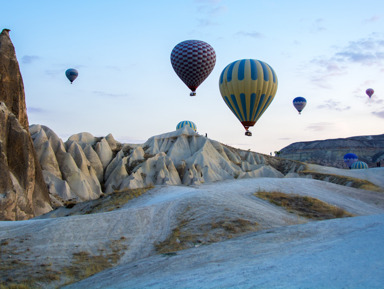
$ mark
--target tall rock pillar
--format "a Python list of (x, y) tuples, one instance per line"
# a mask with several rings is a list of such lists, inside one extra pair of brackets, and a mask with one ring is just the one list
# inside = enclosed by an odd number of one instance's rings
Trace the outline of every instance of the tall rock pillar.
[(4, 29), (0, 35), (0, 220), (25, 220), (44, 213), (51, 210), (50, 199), (47, 187), (44, 181), (41, 167), (37, 159), (29, 129), (23, 81), (20, 71), (14, 47), (10, 39), (8, 29)]

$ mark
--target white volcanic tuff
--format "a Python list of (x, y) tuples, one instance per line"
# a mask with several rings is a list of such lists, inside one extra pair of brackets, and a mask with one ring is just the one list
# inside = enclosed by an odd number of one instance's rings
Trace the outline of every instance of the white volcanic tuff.
[(105, 139), (108, 143), (112, 151), (114, 151), (118, 150), (118, 149), (120, 145), (120, 143), (115, 140), (112, 134), (108, 134), (105, 138)]
[(44, 130), (42, 128), (34, 134), (32, 130), (33, 126), (31, 126), (31, 134), (33, 134), (34, 138), (33, 140), (36, 153), (44, 173), (45, 170), (59, 179), (62, 179), (62, 175), (56, 158), (55, 153), (52, 147)]
[[(73, 199), (81, 201), (98, 198), (102, 192), (99, 180), (97, 174), (97, 162), (94, 158), (96, 153), (92, 153), (90, 145), (93, 141), (89, 133), (80, 134), (73, 136), (66, 142), (67, 150), (60, 138), (51, 130), (45, 126), (37, 125), (32, 125), (30, 128), (31, 133), (40, 163), (43, 169), (44, 180), (48, 187), (52, 198), (56, 203), (65, 200)], [(84, 152), (81, 145), (85, 148)], [(75, 141), (80, 139), (80, 142)], [(92, 163), (88, 160), (91, 159)]]
[(109, 145), (106, 139), (104, 137), (100, 142), (96, 143), (96, 145), (95, 150), (99, 157), (104, 169), (105, 169), (112, 159), (113, 154), (112, 150)]
[[(73, 175), (71, 176), (72, 180), (77, 180), (75, 182), (82, 187), (88, 184), (90, 189), (86, 194), (82, 194), (83, 196), (83, 200), (87, 200), (97, 198), (102, 193), (99, 180), (96, 175), (96, 172), (91, 165), (89, 161), (86, 157), (85, 154), (79, 144), (74, 142), (69, 146), (68, 151), (72, 156), (80, 172), (78, 172), (78, 176), (73, 177)], [(73, 190), (77, 192), (77, 187), (74, 187)]]
[(100, 183), (101, 182), (103, 181), (103, 174), (104, 170), (103, 165), (98, 155), (92, 147), (93, 146), (87, 145), (83, 150), (86, 157), (89, 160), (90, 164), (95, 171), (95, 173)]
[(171, 159), (163, 152), (161, 152), (143, 162), (134, 172), (122, 181), (121, 186), (123, 188), (137, 188), (144, 187), (150, 185), (181, 185), (181, 181), (178, 173)]
[(154, 185), (197, 185), (207, 182), (221, 181), (226, 179), (256, 177), (283, 177), (283, 175), (271, 166), (265, 164), (264, 157), (255, 153), (236, 150), (197, 134), (188, 126), (172, 132), (152, 137), (145, 143), (141, 145), (122, 145), (114, 140), (112, 135), (102, 138), (97, 138), (88, 133), (81, 133), (71, 136), (64, 144), (51, 129), (43, 126), (31, 126), (35, 143), (44, 171), (45, 180), (49, 187), (51, 194), (64, 200), (73, 199), (81, 201), (98, 198), (102, 192), (100, 184), (103, 184), (105, 193), (131, 188), (136, 188)]
[(91, 145), (92, 147), (96, 142), (96, 138), (91, 134), (87, 132), (83, 132), (81, 133), (75, 134), (69, 137), (66, 143), (76, 142), (80, 144), (82, 147), (87, 144)]
[(132, 153), (130, 155), (128, 163), (129, 166), (134, 165), (132, 164), (136, 161), (140, 161), (145, 159), (145, 153), (142, 147), (139, 146), (139, 147), (134, 148)]
[(128, 174), (126, 168), (127, 161), (127, 157), (122, 157), (124, 152), (120, 151), (114, 159), (107, 168), (105, 175), (105, 193), (109, 193), (121, 187), (122, 180), (128, 177)]

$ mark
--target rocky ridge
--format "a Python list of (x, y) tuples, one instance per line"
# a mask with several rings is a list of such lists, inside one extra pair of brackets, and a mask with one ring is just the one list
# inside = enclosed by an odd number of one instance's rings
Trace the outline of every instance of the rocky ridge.
[(354, 153), (358, 156), (359, 160), (366, 162), (371, 167), (376, 167), (377, 163), (381, 161), (381, 165), (384, 166), (384, 134), (380, 135), (358, 136), (353, 137), (312, 141), (306, 142), (298, 142), (291, 144), (280, 150), (279, 155), (280, 157), (292, 160), (340, 168), (346, 168), (343, 158), (346, 153)]
[(305, 165), (297, 162), (283, 160), (249, 151), (244, 151), (232, 148), (198, 134), (188, 127), (149, 138), (144, 144), (123, 144), (115, 140), (111, 133), (105, 137), (96, 137), (86, 132), (73, 135), (65, 143), (48, 127), (41, 125), (31, 125), (30, 130), (39, 161), (43, 170), (44, 179), (48, 187), (54, 205), (59, 206), (75, 202), (75, 203), (98, 198), (103, 194), (107, 194), (121, 190), (140, 188), (157, 185), (197, 185), (207, 182), (212, 182), (238, 178), (268, 177), (281, 178), (288, 174), (297, 172), (304, 169)]

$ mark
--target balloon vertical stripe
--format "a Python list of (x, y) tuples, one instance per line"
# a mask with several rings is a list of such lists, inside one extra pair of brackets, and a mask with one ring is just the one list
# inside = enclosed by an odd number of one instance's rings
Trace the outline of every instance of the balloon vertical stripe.
[(244, 80), (245, 72), (245, 60), (241, 60), (239, 64), (238, 73), (238, 80)]
[(259, 62), (262, 67), (264, 79), (264, 81), (268, 82), (269, 80), (269, 66), (267, 69), (267, 65), (265, 63), (261, 62)]
[(240, 95), (242, 110), (244, 114), (244, 119), (248, 119), (247, 114), (247, 110), (246, 99), (245, 94), (241, 93), (243, 94), (240, 94)]
[(228, 97), (225, 96), (224, 98), (224, 102), (225, 101), (227, 105), (230, 109), (235, 115), (239, 120), (240, 121), (242, 121), (240, 116), (238, 114), (236, 110), (233, 106)]
[(233, 70), (235, 63), (233, 63), (229, 66), (227, 76), (227, 82), (231, 82), (232, 80), (232, 76)]
[(231, 99), (234, 107), (235, 107), (236, 111), (236, 115), (237, 114), (239, 119), (242, 121), (244, 121), (244, 118), (241, 112), (241, 110), (239, 106), (239, 102), (238, 102), (236, 97), (235, 95), (231, 95)]
[(254, 93), (252, 93), (250, 97), (250, 111), (249, 116), (250, 114), (250, 120), (251, 118), (253, 122), (255, 118), (254, 112), (255, 114), (255, 108), (256, 94)]
[(252, 59), (250, 59), (250, 63), (251, 75), (251, 79), (253, 80), (257, 80), (258, 76), (257, 72), (257, 68), (256, 61)]

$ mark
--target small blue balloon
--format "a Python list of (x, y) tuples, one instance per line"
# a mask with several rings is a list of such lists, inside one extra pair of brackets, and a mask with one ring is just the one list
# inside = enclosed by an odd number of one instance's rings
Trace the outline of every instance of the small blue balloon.
[(78, 71), (76, 69), (72, 68), (68, 69), (67, 69), (65, 73), (66, 75), (66, 76), (71, 83), (72, 85), (72, 83), (78, 76)]

